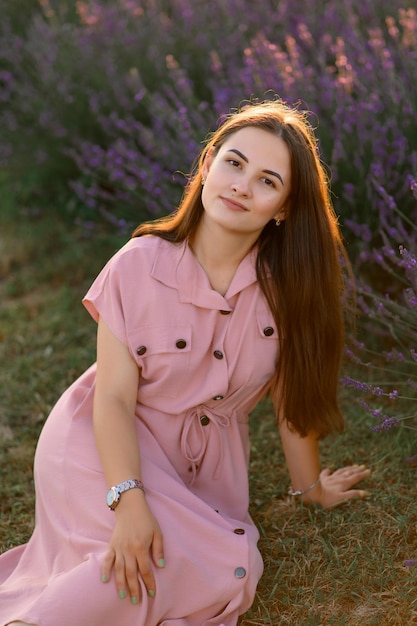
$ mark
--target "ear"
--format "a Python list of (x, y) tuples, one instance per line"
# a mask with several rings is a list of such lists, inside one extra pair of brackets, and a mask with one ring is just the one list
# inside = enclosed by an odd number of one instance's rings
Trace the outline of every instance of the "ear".
[(284, 221), (287, 217), (287, 209), (286, 205), (283, 205), (277, 212), (274, 216), (273, 220), (279, 220), (280, 222)]
[(274, 220), (280, 220), (281, 222), (287, 219), (291, 209), (291, 205), (290, 194), (285, 197), (285, 198), (283, 202), (279, 208), (274, 216)]
[(206, 178), (209, 171), (211, 167), (211, 165), (214, 159), (214, 147), (211, 147), (208, 151), (204, 160), (204, 162), (201, 171), (202, 178)]

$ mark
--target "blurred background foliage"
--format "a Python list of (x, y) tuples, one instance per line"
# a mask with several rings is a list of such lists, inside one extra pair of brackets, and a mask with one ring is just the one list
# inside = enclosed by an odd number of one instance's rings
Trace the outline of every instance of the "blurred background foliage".
[(118, 0), (114, 1), (6, 0), (0, 32), (0, 82), (1, 164), (24, 189), (42, 197), (44, 206), (62, 198), (55, 210), (68, 211), (86, 221), (105, 219), (133, 223), (174, 209), (202, 139), (223, 115), (246, 99), (278, 96), (313, 111), (312, 122), (317, 128), (322, 154), (331, 171), (335, 204), (343, 223), (351, 220), (377, 229), (382, 200), (375, 187), (379, 185), (401, 202), (407, 213), (416, 209), (409, 188), (417, 167), (416, 15), (412, 2), (359, 0), (324, 2), (301, 0), (265, 0), (256, 3), (246, 0), (211, 0)]
[(288, 624), (301, 626), (417, 623), (415, 593), (416, 571), (415, 439), (405, 428), (416, 429), (417, 352), (417, 19), (415, 0), (152, 0), (1, 0), (0, 41), (0, 356), (0, 551), (27, 540), (33, 527), (34, 494), (31, 469), (37, 436), (56, 398), (95, 359), (95, 331), (79, 301), (106, 260), (122, 245), (137, 222), (175, 210), (203, 139), (231, 109), (250, 99), (279, 98), (308, 110), (332, 184), (333, 198), (353, 264), (358, 298), (357, 334), (348, 337), (340, 398), (348, 427), (343, 435), (323, 442), (322, 465), (335, 467), (361, 461), (373, 468), (366, 486), (373, 499), (331, 512), (294, 506), (285, 495), (288, 477), (271, 406), (262, 402), (251, 418), (251, 512), (260, 530), (265, 569), (256, 602), (240, 623), (249, 626)]
[(321, 154), (331, 177), (333, 197), (354, 266), (358, 292), (359, 331), (347, 350), (352, 369), (344, 383), (362, 392), (362, 406), (382, 428), (415, 423), (417, 245), (417, 15), (414, 0), (259, 0), (80, 0), (3, 0), (0, 38), (0, 185), (12, 202), (3, 201), (1, 211), (35, 217), (48, 216), (79, 227), (89, 239), (106, 229), (125, 237), (138, 222), (175, 210), (201, 143), (229, 111), (244, 101), (277, 97), (312, 112), (310, 118), (317, 134)]

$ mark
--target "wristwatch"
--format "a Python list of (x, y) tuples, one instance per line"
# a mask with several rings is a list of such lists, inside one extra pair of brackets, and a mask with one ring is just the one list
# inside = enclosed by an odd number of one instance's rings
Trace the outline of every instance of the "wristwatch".
[(138, 488), (144, 492), (144, 486), (141, 480), (134, 479), (130, 479), (115, 486), (111, 487), (107, 493), (106, 500), (107, 505), (110, 510), (114, 511), (118, 504), (122, 493), (131, 489)]

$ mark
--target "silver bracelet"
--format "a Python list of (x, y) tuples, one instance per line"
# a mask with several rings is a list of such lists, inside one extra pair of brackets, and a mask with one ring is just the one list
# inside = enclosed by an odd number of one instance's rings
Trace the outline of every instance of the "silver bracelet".
[(289, 496), (294, 496), (294, 497), (303, 495), (310, 491), (311, 490), (320, 483), (320, 476), (317, 480), (305, 489), (303, 490), (298, 490), (294, 491), (291, 485), (289, 488), (288, 491)]

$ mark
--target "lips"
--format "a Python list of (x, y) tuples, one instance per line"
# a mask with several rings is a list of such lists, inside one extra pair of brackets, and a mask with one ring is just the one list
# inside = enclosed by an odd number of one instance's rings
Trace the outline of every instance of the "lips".
[(221, 197), (222, 202), (226, 205), (225, 206), (232, 210), (237, 211), (248, 211), (248, 209), (242, 204), (236, 201), (229, 198)]

